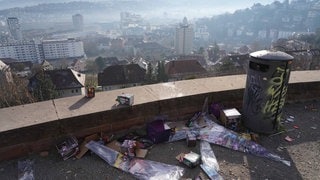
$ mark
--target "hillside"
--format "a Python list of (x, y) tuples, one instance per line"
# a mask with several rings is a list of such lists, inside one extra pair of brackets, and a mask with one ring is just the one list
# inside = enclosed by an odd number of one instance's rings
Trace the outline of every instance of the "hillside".
[[(28, 1), (14, 0), (1, 0), (1, 7), (7, 7), (11, 6), (16, 8), (4, 9), (0, 10), (0, 17), (16, 16), (21, 19), (22, 22), (45, 21), (43, 22), (54, 21), (67, 21), (71, 15), (76, 13), (80, 13), (87, 17), (85, 21), (102, 21), (119, 20), (119, 13), (123, 11), (128, 11), (142, 15), (144, 19), (148, 19), (156, 17), (159, 18), (175, 18), (180, 19), (186, 15), (190, 19), (204, 17), (204, 16), (209, 17), (227, 12), (232, 12), (235, 10), (253, 6), (251, 0), (239, 1), (234, 0), (225, 2), (208, 0), (174, 0), (176, 1), (164, 0), (160, 1), (156, 0), (103, 0), (80, 1), (58, 0), (53, 3), (48, 3), (51, 1), (37, 0)], [(272, 0), (263, 0), (262, 3), (272, 2)]]

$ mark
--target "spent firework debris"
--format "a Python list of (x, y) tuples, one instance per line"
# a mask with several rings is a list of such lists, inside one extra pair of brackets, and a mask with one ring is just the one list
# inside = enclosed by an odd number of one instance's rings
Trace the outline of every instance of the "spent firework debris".
[(130, 173), (134, 176), (139, 179), (145, 180), (150, 179), (171, 179), (175, 180), (181, 179), (185, 171), (184, 168), (177, 166), (167, 164), (153, 161), (147, 160), (131, 157), (126, 156), (121, 153), (114, 150), (105, 146), (94, 141), (90, 141), (90, 142), (86, 144), (86, 147), (96, 154), (110, 165), (123, 171)]
[[(290, 161), (285, 160), (279, 156), (267, 150), (267, 149), (251, 140), (247, 140), (237, 133), (222, 126), (212, 121), (211, 126), (205, 127), (207, 128), (200, 129), (198, 138), (207, 142), (225, 147), (231, 149), (242, 152), (251, 154), (256, 156), (263, 157), (267, 158), (272, 160), (281, 162), (289, 166), (291, 165)], [(203, 117), (207, 119), (208, 122), (210, 120), (210, 116), (206, 115)]]

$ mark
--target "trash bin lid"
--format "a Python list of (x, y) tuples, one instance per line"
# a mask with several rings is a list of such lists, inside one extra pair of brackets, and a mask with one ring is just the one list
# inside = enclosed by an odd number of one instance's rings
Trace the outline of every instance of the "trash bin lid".
[(250, 57), (263, 60), (269, 60), (286, 61), (293, 60), (294, 58), (294, 57), (284, 52), (280, 51), (263, 50), (259, 51), (258, 51), (251, 53), (250, 52)]

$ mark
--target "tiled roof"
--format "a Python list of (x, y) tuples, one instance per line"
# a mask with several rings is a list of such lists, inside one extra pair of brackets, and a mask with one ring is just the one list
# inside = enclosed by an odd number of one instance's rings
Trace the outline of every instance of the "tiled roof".
[(142, 68), (137, 64), (129, 64), (127, 65), (116, 65), (105, 68), (103, 72), (98, 74), (98, 84), (101, 86), (115, 85), (119, 84), (138, 83), (143, 83), (145, 78), (145, 70)]
[[(77, 88), (81, 88), (85, 86), (85, 74), (80, 73), (75, 71), (71, 69), (60, 69), (58, 70), (54, 70), (44, 71), (45, 75), (50, 78), (53, 84), (55, 85), (56, 89), (57, 90), (66, 89)], [(38, 75), (37, 73), (36, 77)], [(34, 79), (34, 78), (35, 77), (31, 78)]]
[(147, 42), (145, 43), (140, 43), (135, 46), (136, 48), (145, 49), (149, 49), (147, 50), (154, 49), (164, 49), (166, 48), (162, 46), (158, 43), (154, 42)]
[(195, 55), (179, 55), (177, 58), (177, 60), (195, 60), (199, 62), (201, 66), (206, 66), (206, 60), (205, 60), (203, 55), (193, 54)]
[(107, 57), (106, 60), (107, 63), (114, 63), (115, 64), (119, 62), (118, 58), (116, 57)]
[(198, 73), (206, 73), (206, 70), (202, 67), (198, 61), (194, 60), (179, 60), (177, 61), (171, 61), (166, 64), (165, 65), (165, 71), (168, 75), (181, 74)]
[(30, 61), (25, 61), (21, 62), (15, 61), (17, 62), (12, 62), (8, 63), (8, 64), (12, 70), (16, 71), (20, 71), (21, 67), (21, 66), (25, 68), (29, 68), (27, 69), (31, 70), (33, 66), (33, 63)]
[(9, 58), (1, 58), (1, 62), (2, 61), (6, 64), (7, 64), (18, 61), (17, 59)]

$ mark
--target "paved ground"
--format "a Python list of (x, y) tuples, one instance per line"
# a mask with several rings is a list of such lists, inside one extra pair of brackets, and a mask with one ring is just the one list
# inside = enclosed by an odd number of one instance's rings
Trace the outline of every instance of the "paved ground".
[[(270, 137), (266, 136), (260, 136), (259, 143), (271, 151), (292, 162), (292, 166), (289, 167), (281, 163), (243, 153), (238, 152), (214, 145), (212, 147), (220, 166), (220, 174), (225, 179), (291, 179), (320, 179), (320, 101), (304, 102), (285, 105), (283, 117), (286, 119), (290, 116), (294, 116), (294, 122), (284, 122), (285, 128), (290, 131)], [(29, 159), (34, 162), (33, 168), (35, 179), (98, 179), (135, 179), (132, 175), (123, 172), (108, 165), (96, 155), (88, 153), (81, 159), (71, 159), (64, 161), (61, 159), (53, 147), (48, 156), (43, 157), (38, 154), (34, 154), (10, 161), (0, 162), (0, 180), (18, 179), (18, 161)], [(193, 151), (199, 153), (199, 144), (197, 141), (197, 146), (192, 148), (187, 147), (185, 140), (172, 143), (158, 144), (151, 149), (147, 155), (146, 159), (162, 162), (183, 167), (187, 170), (184, 177), (189, 178), (195, 178), (201, 171), (199, 167), (190, 169), (178, 162), (175, 158), (179, 153)], [(287, 136), (294, 138), (293, 142), (289, 142), (284, 139)], [(295, 125), (299, 129), (294, 129)]]

